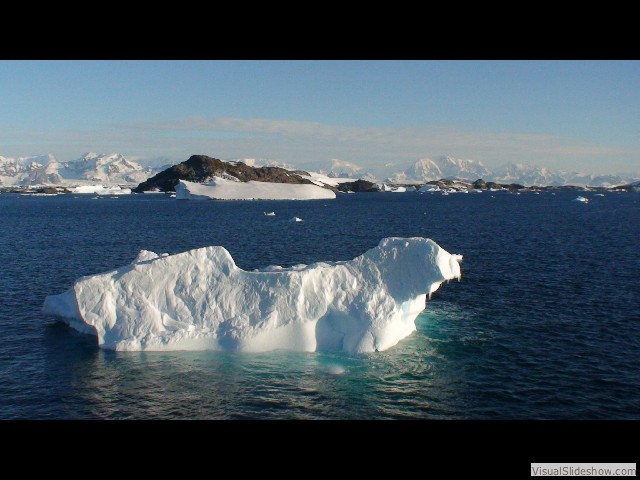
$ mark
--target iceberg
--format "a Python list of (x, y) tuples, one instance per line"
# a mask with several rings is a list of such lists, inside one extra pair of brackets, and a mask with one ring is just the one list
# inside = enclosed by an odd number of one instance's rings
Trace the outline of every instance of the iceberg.
[(82, 186), (70, 187), (70, 192), (78, 194), (86, 194), (109, 195), (122, 195), (131, 194), (131, 188), (123, 188), (119, 186), (88, 185), (80, 185)]
[(262, 182), (254, 181), (243, 182), (225, 179), (220, 177), (215, 177), (209, 182), (201, 184), (182, 180), (175, 186), (177, 199), (211, 199), (234, 200), (301, 200), (324, 199), (335, 199), (335, 193), (328, 189), (312, 184), (297, 184)]
[(245, 271), (236, 266), (229, 252), (221, 246), (204, 247), (172, 255), (142, 251), (132, 263), (109, 272), (80, 278), (64, 293), (45, 297), (43, 313), (60, 317), (76, 330), (96, 335), (99, 347), (122, 351), (203, 350), (230, 350), (258, 352), (280, 349), (302, 351), (345, 351), (353, 354), (387, 350), (416, 330), (415, 319), (426, 307), (426, 300), (446, 281), (460, 278), (461, 255), (450, 254), (430, 239), (392, 237), (381, 240), (378, 246), (351, 260), (298, 265), (288, 268), (273, 266), (253, 271)]

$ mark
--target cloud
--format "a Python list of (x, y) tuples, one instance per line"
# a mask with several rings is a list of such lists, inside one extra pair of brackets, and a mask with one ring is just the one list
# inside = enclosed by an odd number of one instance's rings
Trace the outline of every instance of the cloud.
[[(49, 151), (64, 159), (76, 158), (86, 150), (115, 151), (140, 158), (165, 157), (179, 162), (196, 153), (207, 154), (225, 159), (248, 157), (277, 159), (301, 166), (337, 158), (373, 168), (389, 163), (399, 164), (411, 162), (424, 157), (444, 154), (480, 160), (490, 167), (510, 161), (528, 163), (556, 168), (584, 170), (597, 173), (615, 170), (638, 170), (639, 148), (629, 148), (613, 145), (596, 145), (580, 139), (533, 133), (517, 133), (468, 130), (455, 126), (418, 126), (399, 128), (342, 126), (308, 121), (250, 118), (214, 117), (195, 116), (191, 117), (150, 122), (111, 124), (100, 130), (74, 131), (4, 132), (0, 138), (4, 147), (10, 144), (12, 149), (25, 148), (20, 155)], [(69, 152), (70, 158), (64, 158), (61, 148)]]
[(275, 158), (316, 160), (337, 157), (352, 161), (374, 165), (381, 165), (390, 161), (404, 162), (431, 155), (448, 154), (465, 158), (477, 159), (493, 165), (510, 161), (523, 161), (562, 167), (562, 163), (578, 164), (619, 157), (624, 161), (640, 158), (640, 150), (606, 145), (593, 145), (583, 140), (542, 134), (481, 131), (467, 130), (454, 126), (426, 126), (399, 128), (385, 128), (344, 126), (305, 121), (218, 117), (190, 117), (171, 121), (131, 125), (125, 127), (151, 132), (168, 137), (190, 138), (202, 141), (207, 139), (225, 149), (236, 145), (240, 151), (251, 151), (251, 156)]

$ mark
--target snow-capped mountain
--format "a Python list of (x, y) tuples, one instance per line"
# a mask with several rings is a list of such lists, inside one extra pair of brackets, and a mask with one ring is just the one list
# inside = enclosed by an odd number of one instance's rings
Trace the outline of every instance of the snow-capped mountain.
[(66, 179), (79, 179), (97, 182), (138, 184), (153, 175), (154, 170), (150, 168), (145, 168), (135, 162), (129, 160), (119, 153), (100, 154), (89, 152), (77, 160), (64, 164), (63, 168), (59, 170), (60, 175)]
[(422, 183), (433, 180), (445, 179), (469, 179), (474, 180), (480, 178), (484, 178), (491, 174), (481, 161), (457, 159), (449, 156), (442, 156), (434, 158), (424, 158), (419, 160), (405, 169), (395, 172), (386, 179), (391, 183)]
[(630, 176), (625, 177), (614, 175), (597, 175), (585, 173), (556, 170), (551, 170), (545, 167), (537, 167), (521, 163), (508, 163), (493, 169), (486, 167), (481, 161), (457, 159), (449, 156), (440, 156), (442, 157), (420, 159), (412, 165), (402, 170), (397, 171), (387, 177), (386, 181), (390, 183), (403, 184), (416, 184), (439, 179), (456, 179), (472, 181), (479, 179), (505, 184), (517, 183), (527, 186), (565, 186), (563, 185), (610, 187), (629, 183), (638, 179)]
[[(354, 163), (337, 159), (331, 159), (331, 166), (326, 175), (331, 178), (353, 178), (376, 182), (377, 180), (377, 175), (371, 170)], [(323, 174), (325, 169), (320, 169)]]
[(640, 191), (640, 181), (635, 181), (637, 182), (632, 182), (629, 186), (632, 190), (637, 192)]
[[(556, 186), (565, 184), (565, 179), (557, 172), (553, 172), (545, 167), (535, 167), (521, 163), (507, 163), (495, 169), (486, 179), (492, 181), (499, 183), (516, 183), (529, 186), (540, 185), (552, 185)], [(580, 183), (588, 182), (589, 178), (584, 178)]]
[[(637, 182), (640, 177), (632, 175), (602, 175), (556, 170), (519, 163), (508, 163), (492, 169), (488, 168), (481, 161), (458, 159), (448, 155), (431, 158), (423, 158), (411, 164), (388, 164), (377, 167), (365, 167), (352, 162), (335, 159), (324, 162), (308, 162), (295, 166), (278, 160), (247, 158), (234, 160), (252, 166), (277, 166), (291, 170), (301, 169), (310, 172), (316, 172), (334, 178), (350, 178), (367, 180), (376, 183), (384, 179), (385, 183), (400, 184), (423, 184), (431, 180), (454, 179), (473, 181), (480, 179), (506, 184), (515, 183), (527, 186), (545, 185), (554, 186), (572, 185), (609, 187)], [(142, 165), (117, 153), (100, 154), (89, 152), (75, 161), (59, 162), (53, 154), (11, 158), (0, 156), (0, 186), (65, 185), (91, 184), (116, 185), (137, 185), (171, 166), (166, 164), (158, 168)], [(158, 158), (155, 165), (167, 160)]]
[(118, 153), (100, 154), (89, 152), (76, 160), (68, 162), (60, 162), (51, 154), (29, 157), (8, 158), (0, 156), (0, 183), (5, 186), (23, 186), (49, 184), (60, 185), (79, 181), (84, 183), (123, 184), (138, 184), (156, 173), (157, 169), (142, 166)]
[(495, 169), (485, 180), (494, 181), (500, 183), (516, 183), (528, 186), (561, 186), (565, 185), (609, 187), (628, 183), (634, 178), (628, 177), (624, 178), (616, 175), (597, 175), (585, 173), (565, 171), (561, 170), (554, 171), (544, 167), (535, 167), (525, 164), (520, 163), (516, 164), (512, 163), (508, 163)]
[[(624, 177), (617, 175), (588, 175), (589, 180), (588, 186), (593, 186), (610, 187), (627, 183), (632, 180), (638, 177), (630, 176)], [(567, 176), (567, 184), (575, 185), (579, 183), (571, 177)], [(586, 175), (584, 174), (578, 174), (581, 175)]]
[(364, 172), (364, 168), (354, 163), (337, 159), (331, 159), (331, 169), (325, 174), (329, 177), (336, 178), (350, 178), (357, 177), (361, 176)]
[(334, 158), (329, 161), (315, 161), (302, 163), (297, 168), (301, 170), (314, 173), (327, 178), (342, 178), (361, 179), (374, 182), (377, 182), (377, 175), (368, 167), (364, 167), (355, 163)]
[[(56, 165), (57, 161), (52, 154), (15, 158), (0, 156), (0, 185), (21, 185), (44, 184), (48, 183), (53, 184), (60, 183), (61, 179), (57, 172)], [(48, 167), (53, 164), (53, 167)]]
[[(430, 158), (423, 158), (413, 163), (404, 165), (392, 163), (377, 167), (365, 167), (349, 161), (333, 159), (329, 162), (311, 162), (300, 165), (297, 168), (335, 178), (351, 178), (367, 180), (376, 183), (383, 182), (393, 184), (423, 184), (429, 181), (444, 179), (474, 181), (478, 179), (506, 184), (514, 183), (529, 186), (562, 186), (566, 185), (585, 186), (599, 186), (608, 187), (626, 184), (638, 180), (638, 176), (599, 175), (550, 169), (545, 167), (537, 167), (521, 163), (508, 163), (495, 168), (486, 167), (481, 160), (461, 159), (450, 156), (439, 156)], [(290, 169), (297, 169), (283, 162), (249, 159), (242, 159), (249, 165), (279, 166)]]

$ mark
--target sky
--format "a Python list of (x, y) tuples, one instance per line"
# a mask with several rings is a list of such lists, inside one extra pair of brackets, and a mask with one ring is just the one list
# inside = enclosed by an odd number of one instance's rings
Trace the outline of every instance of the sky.
[(197, 153), (224, 159), (255, 158), (276, 160), (299, 166), (339, 159), (372, 168), (387, 164), (405, 164), (422, 158), (444, 155), (481, 161), (490, 168), (509, 162), (594, 173), (640, 173), (640, 61), (360, 61), (352, 60), (330, 61), (0, 61), (0, 155), (11, 157), (53, 153), (61, 162), (76, 159), (86, 152), (119, 152), (132, 159), (180, 162)]

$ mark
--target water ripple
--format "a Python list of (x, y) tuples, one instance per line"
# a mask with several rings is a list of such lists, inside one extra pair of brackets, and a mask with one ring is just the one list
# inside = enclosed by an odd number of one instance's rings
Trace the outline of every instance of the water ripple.
[[(332, 202), (175, 202), (160, 196), (133, 196), (114, 202), (93, 202), (89, 199), (0, 196), (0, 265), (4, 266), (0, 282), (0, 418), (188, 419), (446, 419), (451, 418), (638, 419), (640, 414), (640, 317), (640, 284), (636, 277), (640, 267), (638, 194), (607, 195), (585, 206), (571, 203), (571, 194), (517, 196), (497, 193), (494, 199), (484, 195), (345, 195)], [(430, 236), (449, 251), (464, 254), (463, 281), (444, 285), (417, 321), (418, 331), (389, 351), (354, 357), (339, 353), (294, 353), (281, 351), (258, 354), (204, 352), (128, 353), (100, 351), (93, 340), (39, 314), (44, 296), (65, 290), (77, 278), (130, 262), (140, 249), (172, 253), (207, 245), (226, 245), (242, 269), (351, 258), (377, 244), (385, 236)], [(275, 210), (281, 218), (305, 217), (305, 230), (279, 227), (261, 212)]]

